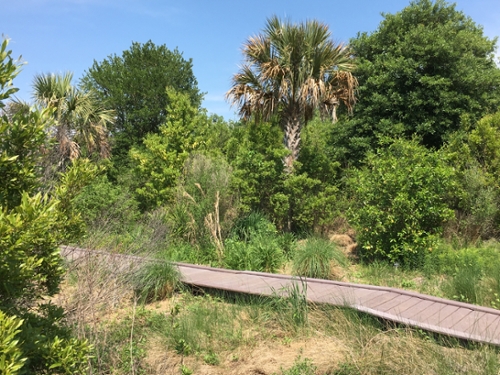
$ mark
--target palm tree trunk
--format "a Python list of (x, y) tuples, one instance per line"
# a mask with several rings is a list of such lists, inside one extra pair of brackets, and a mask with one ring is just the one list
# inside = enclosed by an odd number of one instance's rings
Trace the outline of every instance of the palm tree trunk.
[(284, 158), (285, 172), (290, 175), (293, 171), (293, 164), (297, 159), (300, 151), (301, 131), (303, 125), (302, 116), (301, 117), (298, 108), (290, 108), (285, 111), (283, 118), (284, 138), (284, 145), (291, 153)]

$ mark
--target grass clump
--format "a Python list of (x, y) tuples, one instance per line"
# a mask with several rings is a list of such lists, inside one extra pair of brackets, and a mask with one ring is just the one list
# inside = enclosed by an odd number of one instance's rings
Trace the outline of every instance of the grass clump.
[(300, 284), (295, 281), (290, 285), (277, 291), (275, 289), (273, 295), (269, 300), (269, 306), (276, 316), (281, 326), (288, 331), (296, 331), (301, 328), (306, 326), (308, 322), (308, 318), (309, 306), (307, 300), (307, 285), (302, 279)]
[(179, 288), (181, 284), (180, 279), (180, 274), (177, 268), (170, 262), (165, 259), (159, 259), (147, 261), (147, 263), (136, 272), (132, 279), (136, 296), (143, 302), (151, 302), (164, 299), (171, 296), (174, 291)]
[(339, 265), (346, 266), (348, 263), (347, 259), (343, 253), (339, 251), (333, 243), (327, 240), (320, 238), (310, 238), (303, 243), (296, 251), (293, 261), (293, 271), (295, 275), (313, 278), (330, 279), (332, 275), (331, 270), (331, 263), (334, 262)]

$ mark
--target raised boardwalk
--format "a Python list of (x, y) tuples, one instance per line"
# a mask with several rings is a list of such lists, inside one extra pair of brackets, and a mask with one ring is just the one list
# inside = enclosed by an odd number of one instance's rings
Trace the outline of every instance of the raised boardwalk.
[[(324, 303), (332, 305), (349, 307), (391, 321), (458, 338), (496, 345), (500, 345), (500, 310), (498, 310), (439, 298), (398, 289), (316, 279), (298, 279), (292, 276), (246, 271), (237, 271), (180, 263), (175, 263), (178, 267), (184, 283), (196, 286), (249, 294), (269, 296), (279, 293), (285, 294), (292, 286), (303, 288), (308, 301), (315, 303)], [(108, 259), (107, 262), (120, 259), (125, 260), (128, 266), (139, 263), (140, 257), (113, 255), (108, 253), (69, 247), (61, 247), (62, 253), (68, 259), (80, 259), (91, 254)]]

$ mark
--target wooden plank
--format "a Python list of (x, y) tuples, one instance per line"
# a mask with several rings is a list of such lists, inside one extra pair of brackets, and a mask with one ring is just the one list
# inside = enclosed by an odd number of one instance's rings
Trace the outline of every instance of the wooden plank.
[(395, 311), (401, 304), (406, 302), (410, 300), (414, 300), (414, 297), (409, 296), (405, 295), (398, 295), (397, 297), (391, 300), (376, 306), (372, 307), (380, 311), (385, 312), (391, 312), (395, 313)]
[[(447, 318), (443, 319), (439, 322), (438, 323), (440, 327), (453, 329), (457, 330), (457, 328), (458, 327), (461, 327), (458, 330), (462, 330), (464, 331), (469, 327), (464, 327), (464, 324), (460, 325), (458, 324), (474, 311), (470, 310), (472, 309), (458, 308), (458, 310), (448, 316)], [(467, 322), (467, 320), (464, 321)]]
[(442, 306), (433, 317), (432, 321), (434, 324), (439, 326), (441, 322), (442, 321), (446, 320), (449, 316), (457, 312), (460, 308), (456, 306), (450, 305), (442, 304)]
[(421, 299), (417, 305), (416, 305), (412, 308), (405, 311), (401, 313), (401, 317), (404, 318), (414, 320), (420, 320), (419, 315), (427, 313), (425, 312), (433, 311), (435, 314), (436, 310), (432, 308), (436, 305), (441, 305), (435, 302), (422, 299)]
[(362, 305), (375, 310), (376, 306), (377, 306), (392, 300), (397, 297), (399, 296), (399, 294), (391, 292), (373, 292), (372, 295), (365, 299), (361, 299), (360, 302)]

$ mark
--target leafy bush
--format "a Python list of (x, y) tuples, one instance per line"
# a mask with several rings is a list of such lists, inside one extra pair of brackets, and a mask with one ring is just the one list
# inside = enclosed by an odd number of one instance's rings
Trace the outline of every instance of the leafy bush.
[(137, 202), (124, 187), (116, 186), (109, 182), (106, 176), (100, 176), (90, 184), (84, 187), (79, 195), (75, 197), (74, 206), (79, 213), (86, 224), (88, 229), (99, 229), (105, 227), (108, 232), (121, 233), (130, 228), (130, 226), (138, 220), (140, 215)]
[(343, 266), (347, 266), (347, 260), (344, 254), (337, 250), (335, 245), (329, 241), (324, 239), (314, 237), (306, 240), (296, 251), (293, 261), (293, 271), (295, 275), (313, 278), (329, 279), (331, 275), (331, 262), (334, 261), (338, 264)]
[(182, 168), (190, 153), (198, 149), (203, 143), (203, 132), (207, 127), (208, 117), (192, 104), (188, 94), (175, 91), (171, 88), (166, 88), (166, 96), (168, 101), (166, 121), (158, 127), (159, 133), (150, 133), (144, 136), (142, 147), (134, 146), (130, 151), (130, 156), (136, 176), (140, 184), (136, 190), (137, 198), (140, 202), (143, 210), (154, 208), (173, 201), (176, 191), (176, 187), (182, 174)]
[(284, 255), (282, 250), (279, 245), (279, 238), (275, 226), (262, 215), (258, 213), (252, 213), (236, 222), (230, 236), (225, 242), (225, 254), (224, 263), (227, 268), (238, 270), (248, 270), (266, 272), (276, 272), (282, 264), (284, 260)]
[(23, 321), (15, 317), (9, 317), (0, 310), (0, 373), (6, 375), (17, 375), (24, 365), (26, 358), (22, 358), (22, 353), (17, 336), (21, 332), (20, 327)]
[(442, 231), (443, 223), (453, 216), (453, 211), (447, 206), (447, 198), (453, 185), (453, 168), (447, 165), (440, 153), (429, 151), (415, 141), (396, 140), (389, 147), (368, 155), (366, 167), (354, 171), (349, 179), (349, 185), (353, 195), (353, 203), (348, 213), (351, 222), (356, 228), (360, 254), (365, 259), (381, 258), (411, 266), (421, 265), (425, 254), (435, 245), (436, 238)]
[[(70, 168), (61, 178), (55, 190), (56, 199), (37, 193), (39, 175), (37, 166), (40, 161), (40, 147), (45, 143), (47, 127), (52, 124), (49, 111), (38, 112), (31, 109), (15, 113), (11, 116), (0, 115), (0, 173), (6, 183), (0, 184), (0, 310), (4, 326), (0, 333), (10, 335), (5, 339), (10, 349), (0, 355), (11, 355), (4, 360), (13, 363), (13, 367), (4, 362), (0, 366), (9, 366), (6, 371), (22, 371), (26, 373), (61, 374), (79, 374), (85, 371), (89, 349), (88, 343), (71, 338), (71, 331), (64, 323), (63, 310), (43, 301), (57, 292), (64, 271), (58, 246), (60, 242), (74, 234), (72, 224), (78, 224), (78, 218), (73, 216), (70, 209), (72, 200), (92, 171), (83, 164), (81, 168)], [(0, 47), (0, 108), (4, 107), (3, 99), (7, 99), (16, 90), (11, 87), (11, 81), (17, 73), (19, 63), (13, 60), (5, 40)], [(21, 369), (16, 345), (27, 359)], [(18, 322), (23, 321), (21, 325), (4, 318), (4, 311)], [(13, 333), (18, 330), (19, 344), (13, 344)]]

